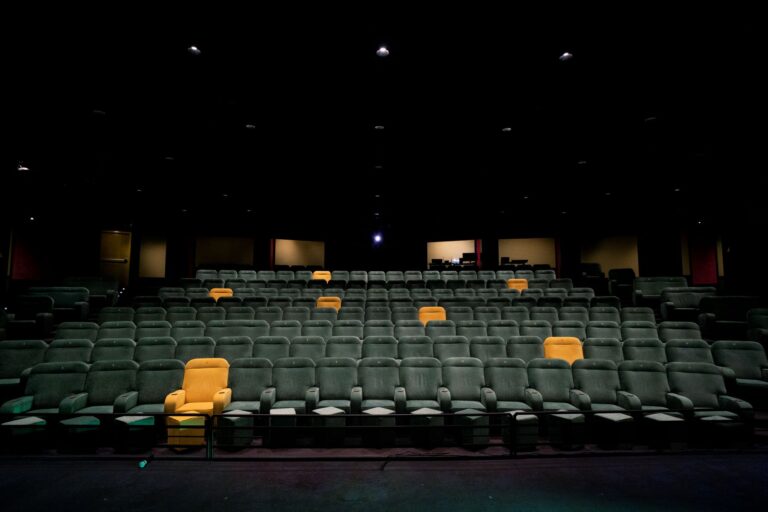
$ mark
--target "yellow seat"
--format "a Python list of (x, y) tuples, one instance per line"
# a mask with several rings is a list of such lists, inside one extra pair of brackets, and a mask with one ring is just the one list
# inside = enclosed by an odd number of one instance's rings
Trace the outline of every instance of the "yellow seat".
[(212, 288), (209, 293), (210, 298), (211, 296), (217, 302), (220, 297), (233, 297), (233, 290), (229, 288)]
[(164, 406), (164, 412), (170, 414), (195, 411), (212, 415), (215, 399), (226, 407), (231, 400), (231, 391), (227, 386), (229, 364), (225, 358), (199, 358), (190, 360), (186, 365), (183, 380), (182, 389), (173, 392), (166, 396)]
[(426, 326), (429, 321), (434, 320), (447, 320), (445, 308), (437, 306), (424, 306), (419, 309), (419, 319), (422, 324)]
[(317, 299), (316, 304), (316, 308), (334, 308), (338, 311), (341, 307), (342, 301), (339, 297), (327, 296), (322, 296)]
[(563, 359), (572, 365), (575, 360), (584, 359), (582, 344), (579, 339), (574, 337), (548, 337), (544, 342), (544, 354), (545, 358), (558, 359)]
[(329, 271), (314, 271), (312, 275), (312, 279), (317, 280), (324, 280), (328, 283), (331, 279), (331, 272)]
[(512, 289), (516, 289), (521, 291), (528, 288), (528, 283), (527, 279), (512, 278), (507, 280), (507, 287)]
[[(205, 418), (201, 416), (169, 416), (167, 419), (167, 431), (168, 445), (172, 447), (187, 447), (205, 444)], [(182, 411), (188, 414), (202, 413), (203, 411), (187, 410), (189, 411)], [(201, 427), (199, 428), (190, 428), (192, 427)]]

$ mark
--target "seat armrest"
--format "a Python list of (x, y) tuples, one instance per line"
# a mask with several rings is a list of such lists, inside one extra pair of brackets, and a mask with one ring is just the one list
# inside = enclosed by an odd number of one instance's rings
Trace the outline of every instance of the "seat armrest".
[(580, 390), (576, 389), (571, 389), (569, 395), (569, 399), (572, 405), (576, 406), (580, 410), (591, 410), (591, 400), (589, 396), (584, 392)]
[(89, 311), (89, 304), (86, 300), (81, 302), (74, 302), (74, 309), (77, 313), (77, 315), (80, 321), (84, 321), (87, 319)]
[(641, 410), (642, 406), (639, 397), (631, 393), (624, 391), (617, 391), (618, 405), (623, 408), (627, 410), (637, 411)]
[(138, 399), (138, 391), (129, 391), (131, 392), (124, 393), (120, 395), (115, 399), (114, 406), (114, 413), (124, 413), (137, 405)]
[(768, 380), (768, 368), (762, 368), (761, 370), (761, 374), (762, 380)]
[(439, 387), (437, 394), (437, 402), (439, 403), (441, 411), (446, 412), (450, 411), (451, 402), (451, 398), (450, 391), (445, 387)]
[(724, 380), (733, 382), (734, 380), (735, 382), (736, 376), (735, 371), (731, 368), (725, 367), (718, 367), (719, 370), (724, 379)]
[(309, 413), (318, 407), (319, 399), (319, 387), (311, 387), (306, 391), (305, 401), (306, 413)]
[(754, 411), (751, 404), (743, 400), (726, 395), (719, 395), (718, 400), (719, 406), (725, 410), (737, 413), (742, 419), (751, 420), (754, 418)]
[(274, 387), (270, 387), (265, 389), (262, 393), (260, 397), (260, 407), (259, 412), (262, 414), (269, 414), (270, 411), (276, 399), (275, 396), (275, 391), (276, 391)]
[(682, 395), (677, 394), (673, 393), (666, 393), (668, 407), (672, 409), (678, 410), (682, 410), (688, 412), (692, 412), (694, 408), (693, 402), (688, 398)]
[(398, 414), (404, 414), (408, 411), (406, 406), (407, 400), (406, 391), (404, 387), (396, 387), (394, 395), (395, 407), (395, 412)]
[(351, 391), (350, 402), (350, 410), (352, 414), (357, 414), (361, 413), (363, 396), (362, 387), (358, 386), (354, 386)]
[(177, 409), (184, 405), (186, 401), (186, 395), (185, 390), (181, 389), (173, 392), (167, 395), (165, 399), (164, 406), (164, 412), (167, 414), (175, 413)]
[(27, 395), (7, 401), (0, 407), (0, 414), (19, 414), (28, 411), (32, 408), (34, 401), (34, 397), (30, 395)]
[(225, 408), (231, 403), (232, 396), (232, 392), (231, 388), (223, 388), (216, 392), (213, 397), (213, 415), (219, 415), (223, 413)]
[(495, 391), (488, 387), (484, 387), (481, 391), (481, 402), (485, 407), (487, 412), (495, 412), (497, 408), (497, 397)]
[(88, 400), (88, 393), (84, 392), (83, 393), (73, 394), (66, 397), (59, 403), (59, 412), (62, 414), (72, 414), (87, 406)]
[(533, 388), (525, 388), (525, 400), (528, 405), (534, 410), (543, 410), (543, 397), (539, 391)]
[(660, 305), (661, 318), (664, 320), (669, 320), (671, 315), (675, 310), (675, 306), (673, 302), (662, 302)]

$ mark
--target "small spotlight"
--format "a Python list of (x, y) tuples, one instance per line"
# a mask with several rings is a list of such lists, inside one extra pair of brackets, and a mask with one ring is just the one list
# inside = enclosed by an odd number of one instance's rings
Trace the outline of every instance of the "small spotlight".
[(375, 125), (374, 128), (376, 130), (384, 130), (384, 126), (382, 125)]
[(136, 191), (138, 193), (140, 193), (144, 191), (140, 188), (137, 188)]
[(24, 162), (20, 161), (18, 161), (17, 166), (17, 171), (22, 172), (28, 171), (30, 170), (29, 167), (24, 164)]
[(587, 161), (585, 160), (579, 160), (577, 163), (577, 165), (586, 165), (587, 163)]
[(605, 196), (611, 196), (611, 192), (605, 192)]
[(680, 192), (681, 190), (680, 188), (676, 188), (675, 187), (674, 192)]
[(504, 127), (500, 130), (503, 132), (508, 133), (512, 131), (512, 128), (510, 127)]
[(175, 160), (176, 159), (172, 156), (165, 156), (164, 159), (165, 161), (169, 161), (170, 162)]
[(382, 242), (383, 239), (381, 234), (380, 233), (376, 233), (375, 235), (374, 233), (373, 239), (374, 243), (378, 244)]
[(34, 218), (36, 217), (33, 216), (29, 217), (30, 222), (31, 221), (33, 221), (36, 219)]
[(527, 200), (529, 197), (527, 195), (522, 197), (524, 198), (522, 199)]
[(197, 56), (201, 54), (201, 50), (196, 46), (193, 45), (193, 46), (188, 47), (187, 50), (189, 53), (195, 56)]
[(388, 56), (390, 53), (386, 46), (380, 46), (376, 51), (376, 55), (383, 58)]
[(379, 170), (383, 169), (383, 166), (381, 165), (375, 165), (374, 169)]
[(573, 57), (573, 55), (572, 54), (568, 52), (564, 52), (559, 58), (559, 60), (564, 62), (567, 61), (571, 60)]
[(249, 123), (245, 125), (245, 128), (249, 130), (254, 130), (256, 129), (256, 125), (251, 123)]

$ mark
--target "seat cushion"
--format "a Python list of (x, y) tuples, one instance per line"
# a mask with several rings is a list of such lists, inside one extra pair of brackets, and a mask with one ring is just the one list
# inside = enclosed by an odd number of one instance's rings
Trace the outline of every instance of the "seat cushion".
[(591, 403), (592, 410), (599, 411), (624, 411), (624, 409), (617, 405), (613, 404)]
[(86, 407), (77, 411), (77, 414), (109, 414), (113, 413), (113, 405), (102, 405), (100, 406), (92, 406)]
[(579, 409), (573, 405), (569, 403), (563, 402), (543, 402), (543, 410), (571, 410), (575, 411)]
[(407, 400), (406, 404), (406, 408), (408, 412), (409, 412), (423, 408), (428, 408), (440, 410), (440, 406), (438, 402), (434, 400)]
[(209, 414), (209, 415), (213, 413), (213, 402), (189, 402), (178, 408), (175, 412), (180, 413), (196, 411), (202, 414)]
[(379, 407), (385, 408), (394, 409), (396, 403), (392, 400), (369, 399), (362, 401), (362, 409), (364, 410)]
[(718, 416), (735, 419), (738, 419), (739, 417), (737, 414), (729, 411), (719, 411), (715, 410), (713, 411), (694, 411), (694, 417), (699, 418), (703, 418), (713, 416)]
[(318, 408), (329, 407), (335, 407), (343, 410), (349, 414), (351, 406), (349, 400), (320, 400), (318, 403)]
[(147, 404), (141, 404), (134, 407), (127, 411), (127, 414), (133, 415), (138, 414), (159, 414), (164, 412), (164, 403), (149, 403)]
[(301, 414), (305, 413), (305, 409), (306, 405), (304, 400), (282, 400), (274, 403), (272, 407), (274, 409), (291, 408), (295, 409), (297, 413)]
[(467, 409), (473, 409), (479, 411), (485, 411), (485, 408), (482, 403), (478, 401), (456, 400), (451, 400), (451, 411), (455, 412)]
[(241, 410), (251, 412), (259, 412), (260, 408), (260, 401), (234, 401), (229, 404), (224, 410), (225, 412), (237, 410)]
[(659, 406), (642, 405), (641, 408), (642, 411), (667, 411), (668, 409), (667, 407)]
[(47, 408), (43, 409), (34, 409), (26, 412), (26, 414), (55, 414), (59, 413), (59, 412), (58, 408)]
[(529, 410), (531, 409), (529, 405), (525, 403), (521, 402), (509, 401), (497, 401), (497, 411), (502, 412), (518, 410)]

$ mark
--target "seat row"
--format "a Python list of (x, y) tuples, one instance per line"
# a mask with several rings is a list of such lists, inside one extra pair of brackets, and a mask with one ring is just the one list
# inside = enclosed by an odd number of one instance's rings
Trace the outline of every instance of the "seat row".
[(56, 332), (55, 339), (87, 339), (91, 341), (108, 338), (140, 339), (147, 337), (170, 336), (176, 338), (192, 336), (209, 336), (216, 339), (222, 336), (247, 336), (253, 339), (260, 336), (275, 335), (285, 336), (290, 339), (296, 336), (307, 335), (320, 336), (326, 339), (332, 336), (354, 336), (362, 339), (369, 336), (431, 336), (500, 336), (505, 339), (510, 336), (525, 335), (539, 336), (543, 339), (552, 336), (570, 336), (583, 340), (593, 338), (612, 338), (620, 341), (633, 338), (656, 339), (666, 342), (677, 339), (702, 340), (701, 333), (697, 324), (686, 322), (663, 322), (657, 326), (651, 322), (628, 321), (620, 324), (610, 321), (590, 321), (586, 323), (574, 320), (557, 320), (552, 322), (543, 319), (529, 320), (502, 319), (476, 320), (431, 320), (425, 325), (421, 320), (410, 318), (398, 319), (394, 322), (388, 319), (370, 319), (363, 322), (359, 320), (293, 319), (286, 320), (278, 314), (269, 319), (267, 313), (279, 313), (265, 308), (264, 316), (257, 320), (178, 320), (172, 324), (167, 321), (143, 321), (138, 324), (128, 321), (106, 322), (100, 325), (86, 322), (72, 322), (62, 323)]
[[(419, 318), (419, 308), (411, 306), (369, 304), (366, 308), (343, 305), (335, 314), (327, 310), (336, 308), (317, 308), (313, 306), (288, 306), (282, 305), (262, 306), (238, 306), (230, 302), (223, 302), (218, 306), (209, 306), (198, 308), (174, 306), (167, 309), (159, 307), (140, 307), (135, 309), (126, 307), (104, 308), (98, 318), (98, 323), (113, 321), (133, 321), (137, 324), (144, 321), (168, 321), (172, 323), (182, 320), (201, 320), (206, 323), (210, 320), (239, 320), (262, 319), (269, 321), (277, 320), (294, 320), (304, 321), (310, 319), (353, 320), (406, 320)], [(656, 322), (651, 308), (625, 308), (620, 311), (612, 307), (564, 307), (559, 309), (545, 306), (511, 306), (512, 302), (490, 303), (490, 305), (473, 307), (449, 304), (446, 308), (446, 318), (454, 320), (481, 320), (485, 321), (507, 319), (519, 321), (544, 319), (553, 323), (559, 320), (575, 320), (586, 324), (591, 321), (610, 321), (619, 324), (630, 321)]]
[(274, 409), (290, 408), (302, 414), (323, 407), (335, 407), (352, 414), (380, 406), (403, 414), (424, 408), (453, 413), (468, 410), (484, 412), (527, 411), (551, 411), (574, 412), (594, 410), (604, 412), (651, 411), (681, 411), (693, 418), (702, 419), (717, 416), (719, 420), (751, 421), (754, 413), (750, 404), (726, 394), (725, 382), (718, 368), (708, 363), (671, 363), (667, 366), (647, 361), (626, 361), (618, 365), (608, 360), (581, 360), (572, 365), (558, 359), (534, 359), (526, 363), (520, 359), (501, 357), (484, 362), (472, 357), (453, 357), (443, 362), (429, 357), (406, 358), (399, 363), (393, 359), (380, 357), (357, 360), (341, 357), (325, 357), (316, 362), (302, 357), (277, 359), (274, 363), (262, 358), (242, 358), (229, 363), (221, 358), (192, 359), (185, 366), (178, 360), (157, 360), (138, 364), (132, 361), (102, 361), (89, 366), (81, 362), (37, 364), (31, 370), (23, 395), (1, 405), (0, 414), (134, 414), (189, 413), (220, 414), (233, 410), (265, 414)]

